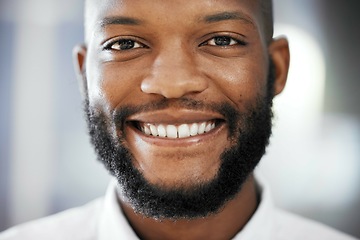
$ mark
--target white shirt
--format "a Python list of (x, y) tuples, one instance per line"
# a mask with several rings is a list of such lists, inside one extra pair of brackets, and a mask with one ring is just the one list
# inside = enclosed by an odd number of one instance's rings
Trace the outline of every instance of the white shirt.
[[(121, 240), (131, 240), (139, 239), (134, 232), (123, 214), (117, 201), (116, 181), (112, 181), (108, 188), (105, 197), (92, 201), (84, 206), (72, 209), (41, 219), (11, 228), (0, 234), (0, 240)], [(273, 206), (269, 190), (266, 186), (260, 185), (261, 197), (261, 201), (256, 211), (250, 220), (242, 230), (235, 236), (234, 240), (353, 240), (357, 239), (315, 222), (278, 209)]]

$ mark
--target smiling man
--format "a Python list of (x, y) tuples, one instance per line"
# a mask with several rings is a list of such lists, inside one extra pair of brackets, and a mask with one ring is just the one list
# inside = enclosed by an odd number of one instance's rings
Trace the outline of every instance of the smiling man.
[(83, 207), (75, 209), (12, 229), (0, 235), (0, 239), (158, 239), (287, 239), (353, 239), (321, 225), (281, 211), (272, 206), (267, 188), (254, 177), (254, 169), (264, 154), (271, 133), (272, 99), (284, 89), (289, 65), (289, 52), (287, 39), (273, 39), (272, 9), (270, 0), (96, 0), (88, 0), (86, 4), (85, 21), (85, 44), (75, 47), (74, 53), (91, 139), (100, 160), (116, 179), (110, 186), (104, 199), (97, 200)]

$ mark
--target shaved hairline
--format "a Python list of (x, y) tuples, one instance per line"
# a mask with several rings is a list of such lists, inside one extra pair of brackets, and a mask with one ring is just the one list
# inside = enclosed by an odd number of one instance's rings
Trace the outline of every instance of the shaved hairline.
[[(260, 2), (260, 6), (261, 14), (264, 26), (265, 39), (267, 43), (270, 43), (273, 37), (274, 28), (273, 13), (273, 1), (271, 0), (257, 0)], [(90, 8), (89, 7), (90, 2), (94, 2), (91, 0), (86, 0), (84, 1), (85, 9), (84, 19), (85, 35), (85, 41), (87, 41), (88, 37), (89, 20), (88, 17), (91, 14), (88, 12)]]

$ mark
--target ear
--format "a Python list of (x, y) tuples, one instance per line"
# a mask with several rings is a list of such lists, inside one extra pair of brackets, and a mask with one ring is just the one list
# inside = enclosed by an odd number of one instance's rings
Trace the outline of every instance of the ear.
[(270, 44), (268, 50), (269, 48), (269, 53), (273, 61), (275, 69), (275, 73), (274, 94), (276, 95), (280, 93), (281, 93), (285, 86), (289, 69), (290, 57), (289, 45), (287, 39), (283, 38), (278, 38), (280, 39), (274, 39)]
[(76, 45), (73, 49), (73, 61), (78, 81), (81, 94), (83, 98), (83, 99), (87, 98), (88, 89), (87, 86), (87, 81), (85, 67), (87, 48), (83, 45)]

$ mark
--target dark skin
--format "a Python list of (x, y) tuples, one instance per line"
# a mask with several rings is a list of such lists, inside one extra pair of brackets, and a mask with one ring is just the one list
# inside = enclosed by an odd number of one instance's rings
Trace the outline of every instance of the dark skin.
[(203, 218), (191, 220), (179, 220), (175, 221), (169, 220), (158, 221), (151, 218), (145, 218), (142, 216), (133, 212), (131, 207), (125, 204), (123, 205), (123, 209), (128, 218), (129, 221), (134, 229), (141, 238), (142, 239), (190, 239), (208, 239), (212, 240), (227, 239), (231, 239), (236, 233), (240, 231), (250, 218), (256, 209), (257, 205), (256, 192), (253, 176), (250, 176), (249, 180), (244, 185), (242, 190), (235, 199), (227, 203), (223, 210), (216, 214)]
[[(289, 53), (288, 44), (285, 39), (271, 39), (267, 33), (259, 2), (252, 0), (225, 0), (221, 1), (207, 0), (192, 1), (176, 0), (171, 1), (159, 0), (106, 0), (102, 1), (90, 0), (87, 5), (86, 36), (86, 45), (75, 47), (74, 54), (82, 91), (91, 106), (104, 113), (110, 122), (112, 113), (118, 106), (139, 105), (164, 98), (175, 100), (185, 97), (206, 102), (227, 102), (241, 112), (266, 93), (269, 57), (272, 57), (276, 72), (274, 95), (279, 94), (285, 86), (289, 64)], [(205, 182), (214, 178), (220, 166), (220, 154), (233, 144), (228, 138), (227, 126), (225, 122), (207, 133), (183, 138), (173, 139), (149, 136), (133, 128), (130, 124), (125, 128), (126, 136), (125, 143), (135, 157), (134, 164), (150, 183), (167, 188), (178, 186), (189, 188), (199, 182)], [(118, 199), (124, 212), (135, 231), (143, 239), (229, 239), (242, 229), (257, 208), (257, 201), (254, 177), (251, 174), (236, 197), (227, 203), (218, 213), (199, 219), (173, 221), (168, 219), (156, 220), (134, 213), (132, 206), (122, 199)], [(197, 110), (190, 110), (170, 107), (164, 110), (142, 113), (131, 117), (128, 121), (178, 126), (182, 124), (198, 123), (221, 118), (217, 113)]]

